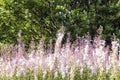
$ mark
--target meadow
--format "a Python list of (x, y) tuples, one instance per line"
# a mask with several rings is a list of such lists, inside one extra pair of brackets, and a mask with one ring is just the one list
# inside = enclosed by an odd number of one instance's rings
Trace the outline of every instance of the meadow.
[(40, 41), (36, 50), (34, 41), (31, 41), (30, 46), (28, 51), (25, 50), (25, 44), (22, 42), (20, 33), (18, 36), (18, 43), (17, 45), (7, 44), (0, 44), (0, 80), (120, 80), (120, 58), (119, 51), (120, 45), (119, 40), (116, 39), (114, 34), (112, 41), (111, 42), (111, 46), (105, 44), (105, 40), (103, 40), (101, 34), (101, 30), (98, 35), (92, 40), (91, 41), (91, 37), (88, 33), (88, 35), (84, 37), (76, 36), (76, 40), (72, 43), (71, 41), (70, 43), (70, 33), (68, 33), (67, 38), (65, 44), (62, 44), (62, 40), (64, 36), (64, 33), (58, 33), (57, 36), (55, 46), (53, 47), (52, 43), (49, 43), (46, 47), (43, 40), (40, 40)]

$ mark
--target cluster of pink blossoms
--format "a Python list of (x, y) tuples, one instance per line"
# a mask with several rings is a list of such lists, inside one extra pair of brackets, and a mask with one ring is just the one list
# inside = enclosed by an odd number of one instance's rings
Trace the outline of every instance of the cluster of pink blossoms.
[[(53, 50), (52, 45), (47, 45), (49, 46), (45, 49), (42, 41), (39, 43), (38, 48), (36, 51), (34, 48), (34, 42), (32, 41), (30, 45), (30, 49), (28, 53), (25, 50), (24, 46), (21, 41), (18, 42), (20, 43), (16, 46), (12, 48), (11, 52), (7, 51), (0, 57), (0, 76), (8, 76), (12, 77), (14, 75), (18, 76), (23, 75), (25, 75), (28, 70), (33, 70), (35, 76), (40, 71), (44, 72), (43, 73), (43, 78), (47, 73), (52, 72), (54, 72), (54, 75), (57, 76), (59, 72), (63, 75), (61, 76), (64, 77), (69, 74), (70, 76), (71, 74), (71, 79), (74, 75), (74, 71), (78, 68), (80, 68), (81, 73), (86, 65), (90, 70), (91, 68), (92, 73), (95, 74), (97, 70), (102, 70), (100, 71), (106, 70), (106, 74), (108, 70), (115, 70), (112, 72), (118, 71), (118, 70), (120, 66), (120, 57), (118, 49), (120, 45), (118, 41), (112, 41), (111, 51), (109, 46), (105, 46), (105, 40), (102, 40), (100, 35), (94, 38), (93, 42), (92, 44), (90, 38), (89, 34), (87, 37), (77, 37), (75, 42), (73, 43), (70, 42), (70, 38), (68, 36), (66, 43), (66, 44), (61, 45), (62, 39), (64, 35), (63, 33), (59, 33), (57, 37), (56, 42), (54, 49)], [(10, 54), (10, 55), (8, 54), (9, 52)]]

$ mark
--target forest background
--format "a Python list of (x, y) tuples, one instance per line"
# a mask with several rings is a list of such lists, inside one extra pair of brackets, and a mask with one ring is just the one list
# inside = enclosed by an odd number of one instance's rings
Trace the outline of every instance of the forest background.
[(103, 27), (103, 39), (104, 39), (109, 43), (110, 40), (113, 33), (117, 36), (118, 40), (120, 37), (120, 0), (0, 0), (0, 42), (3, 43), (11, 43), (16, 44), (19, 30), (22, 30), (22, 39), (27, 45), (33, 38), (37, 44), (37, 41), (38, 43), (40, 39), (43, 39), (47, 44), (51, 39), (54, 41), (56, 37), (56, 34), (63, 25), (65, 28), (65, 36), (69, 31), (71, 34), (71, 41), (74, 41), (77, 33), (78, 36), (85, 36), (88, 31), (92, 37), (92, 38), (97, 35), (97, 32), (96, 31), (101, 24)]

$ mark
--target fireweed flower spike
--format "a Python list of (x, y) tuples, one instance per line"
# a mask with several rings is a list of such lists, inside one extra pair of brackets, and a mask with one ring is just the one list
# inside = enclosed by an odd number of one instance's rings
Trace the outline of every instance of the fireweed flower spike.
[(117, 73), (117, 64), (119, 64), (120, 63), (118, 59), (116, 58), (120, 55), (117, 55), (118, 53), (119, 42), (116, 40), (116, 37), (114, 33), (113, 35), (112, 48), (112, 53), (111, 57), (112, 55), (111, 62), (111, 63), (113, 67), (113, 72), (114, 74)]
[(60, 30), (58, 31), (57, 38), (55, 45), (54, 58), (54, 64), (57, 65), (56, 62), (57, 64), (57, 59), (60, 53), (61, 47), (62, 38), (64, 37), (64, 26), (62, 25)]

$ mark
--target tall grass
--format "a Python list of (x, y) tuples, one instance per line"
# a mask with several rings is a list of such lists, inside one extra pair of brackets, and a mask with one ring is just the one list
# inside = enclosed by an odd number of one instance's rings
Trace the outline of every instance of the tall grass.
[(85, 37), (81, 37), (77, 36), (76, 39), (76, 41), (72, 43), (70, 41), (70, 36), (69, 32), (68, 35), (66, 43), (62, 45), (61, 43), (64, 36), (64, 32), (63, 34), (62, 32), (57, 34), (57, 37), (54, 49), (50, 43), (47, 47), (47, 48), (44, 47), (45, 43), (41, 40), (39, 44), (37, 49), (34, 48), (34, 41), (31, 41), (30, 48), (28, 52), (25, 51), (25, 47), (21, 40), (21, 33), (18, 34), (18, 44), (14, 46), (12, 45), (1, 45), (1, 49), (0, 64), (0, 79), (3, 80), (119, 80), (120, 76), (120, 62), (119, 49), (120, 45), (118, 40), (114, 38), (112, 41), (112, 45), (111, 50), (109, 46), (105, 46), (105, 40), (103, 40), (101, 36), (102, 32), (102, 25), (98, 30), (98, 35), (92, 41), (89, 34)]

